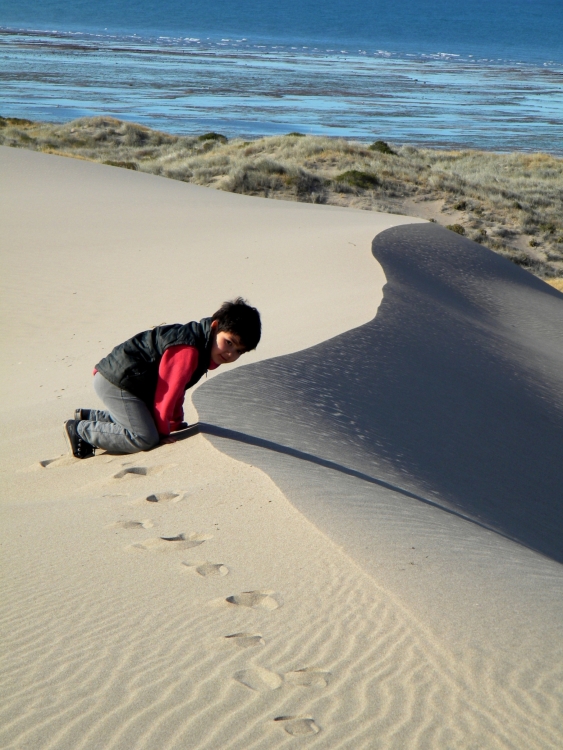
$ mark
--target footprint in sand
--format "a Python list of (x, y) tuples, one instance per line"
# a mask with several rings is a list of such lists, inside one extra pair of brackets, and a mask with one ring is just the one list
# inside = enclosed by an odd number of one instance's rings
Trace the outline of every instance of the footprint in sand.
[(189, 496), (187, 493), (180, 493), (169, 491), (164, 491), (162, 492), (154, 493), (144, 496), (135, 498), (128, 503), (131, 506), (138, 506), (142, 505), (145, 506), (148, 502), (154, 505), (158, 504), (162, 505), (169, 504), (174, 504), (184, 500)]
[(274, 719), (275, 722), (280, 722), (286, 732), (293, 736), (301, 736), (317, 734), (321, 731), (319, 726), (315, 723), (314, 719), (309, 717), (289, 716), (281, 716)]
[(331, 673), (314, 669), (306, 668), (300, 670), (289, 672), (285, 674), (285, 683), (295, 686), (318, 688), (323, 688), (327, 686), (331, 676)]
[(225, 639), (229, 639), (229, 642), (240, 648), (245, 648), (265, 645), (265, 641), (260, 634), (242, 632), (224, 636)]
[(193, 570), (202, 577), (215, 576), (224, 576), (229, 573), (229, 569), (222, 563), (212, 563), (208, 561), (202, 562), (188, 562), (186, 561), (181, 564)]
[(238, 671), (233, 676), (236, 681), (257, 692), (268, 692), (280, 688), (283, 683), (283, 677), (276, 673), (261, 667), (254, 667), (249, 669)]
[(274, 610), (282, 606), (283, 603), (279, 594), (273, 591), (267, 590), (255, 590), (232, 595), (226, 598), (226, 602), (234, 605), (252, 608), (256, 608), (270, 610)]
[(328, 682), (329, 673), (316, 670), (305, 669), (283, 675), (277, 673), (261, 667), (255, 667), (237, 672), (233, 675), (235, 680), (256, 691), (263, 692), (278, 689), (284, 682), (289, 685), (307, 687), (319, 687), (323, 688), (327, 686)]
[(180, 495), (176, 493), (172, 492), (162, 492), (149, 495), (144, 500), (151, 503), (161, 503), (178, 502)]
[(112, 478), (116, 480), (124, 480), (147, 476), (152, 476), (161, 474), (173, 466), (164, 466), (159, 466), (146, 467), (140, 466), (133, 466), (127, 467), (114, 474)]
[(175, 536), (169, 537), (160, 537), (148, 539), (132, 545), (133, 548), (148, 551), (160, 551), (164, 552), (172, 550), (183, 550), (199, 546), (208, 540), (212, 538), (212, 535), (194, 532), (190, 534), (181, 533)]
[(152, 528), (154, 525), (152, 521), (147, 519), (140, 521), (134, 520), (120, 521), (110, 525), (108, 528), (138, 529), (145, 529)]
[(73, 465), (79, 461), (75, 457), (68, 454), (65, 454), (56, 458), (39, 461), (40, 462), (32, 467), (32, 469), (39, 468), (54, 468), (68, 466)]

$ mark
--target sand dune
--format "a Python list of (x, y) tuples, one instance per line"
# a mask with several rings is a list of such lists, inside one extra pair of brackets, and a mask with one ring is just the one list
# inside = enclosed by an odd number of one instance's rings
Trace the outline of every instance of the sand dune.
[[(561, 296), (521, 270), (444, 230), (401, 217), (236, 196), (104, 166), (0, 148), (3, 176), (3, 387), (2, 391), (3, 565), (1, 626), (6, 646), (2, 677), (1, 746), (16, 750), (285, 748), (556, 748), (562, 736), (560, 519), (561, 411)], [(248, 364), (208, 379), (193, 397), (206, 435), (188, 429), (183, 440), (145, 454), (74, 460), (65, 455), (60, 423), (78, 406), (94, 405), (90, 368), (114, 343), (150, 325), (206, 315), (222, 300), (240, 292), (264, 312), (265, 340)]]

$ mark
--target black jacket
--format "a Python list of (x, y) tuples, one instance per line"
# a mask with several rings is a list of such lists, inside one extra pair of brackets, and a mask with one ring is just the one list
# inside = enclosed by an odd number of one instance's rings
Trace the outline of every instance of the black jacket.
[(187, 345), (196, 347), (199, 353), (197, 369), (187, 385), (186, 390), (198, 382), (209, 366), (212, 340), (211, 331), (212, 318), (205, 318), (198, 322), (193, 321), (184, 325), (180, 324), (164, 325), (140, 333), (114, 348), (111, 353), (96, 365), (96, 370), (112, 384), (125, 390), (142, 399), (152, 412), (158, 376), (159, 364), (164, 353), (170, 346)]

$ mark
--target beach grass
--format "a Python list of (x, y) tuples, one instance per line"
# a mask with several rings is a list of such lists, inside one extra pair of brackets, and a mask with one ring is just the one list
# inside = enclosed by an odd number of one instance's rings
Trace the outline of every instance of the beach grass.
[(379, 140), (369, 143), (295, 133), (246, 141), (228, 139), (217, 133), (177, 136), (108, 117), (91, 117), (62, 124), (38, 122), (16, 118), (0, 118), (0, 144), (85, 159), (180, 180), (227, 191), (276, 199), (328, 204), (416, 216), (435, 221), (495, 251), (548, 282), (563, 279), (563, 159), (543, 153), (498, 153), (470, 150), (440, 150), (386, 143)]

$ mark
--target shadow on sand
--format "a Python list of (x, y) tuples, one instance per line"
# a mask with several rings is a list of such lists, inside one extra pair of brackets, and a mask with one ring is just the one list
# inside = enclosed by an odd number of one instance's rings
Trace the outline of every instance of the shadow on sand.
[[(496, 533), (502, 533), (497, 529), (493, 529), (473, 518), (439, 503), (411, 492), (401, 487), (342, 465), (299, 450), (254, 436), (202, 422), (198, 422), (175, 434), (176, 440), (182, 441), (196, 434), (205, 434), (266, 450), (303, 461), (362, 481), (404, 496), (440, 510)], [(504, 534), (502, 535), (514, 541), (519, 541)]]

